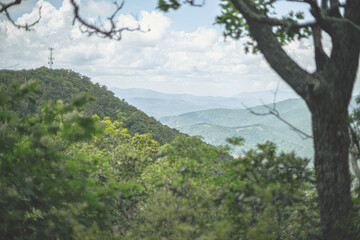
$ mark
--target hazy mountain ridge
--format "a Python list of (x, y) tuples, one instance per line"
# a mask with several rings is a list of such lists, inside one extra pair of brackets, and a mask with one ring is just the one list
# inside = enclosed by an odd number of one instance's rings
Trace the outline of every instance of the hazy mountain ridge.
[[(251, 113), (244, 105), (248, 106), (253, 111), (257, 113), (266, 113), (270, 110), (261, 103), (269, 103), (268, 107), (273, 107), (274, 93), (270, 91), (266, 92), (250, 93), (241, 93), (229, 98), (223, 97), (213, 97), (195, 96), (187, 94), (169, 94), (143, 89), (123, 89), (111, 88), (117, 97), (123, 98), (131, 104), (139, 108), (148, 114), (157, 117), (160, 122), (170, 127), (192, 136), (198, 135), (202, 137), (205, 142), (215, 145), (222, 145), (226, 144), (226, 138), (237, 136), (245, 138), (245, 143), (244, 147), (235, 149), (234, 154), (240, 154), (245, 150), (252, 148), (257, 144), (269, 141), (275, 142), (279, 147), (279, 149), (287, 152), (291, 151), (295, 151), (301, 156), (313, 158), (313, 145), (311, 139), (304, 140), (286, 124), (281, 121), (272, 115), (258, 116)], [(299, 129), (311, 135), (311, 127), (310, 114), (304, 101), (299, 98), (283, 99), (285, 97), (291, 97), (291, 94), (282, 93), (282, 97), (276, 96), (280, 101), (276, 103), (275, 108), (279, 112), (281, 117)]]
[[(161, 122), (173, 127), (180, 126), (191, 125), (199, 123), (209, 123), (229, 127), (236, 127), (255, 124), (262, 124), (271, 126), (282, 127), (287, 126), (282, 122), (271, 115), (259, 116), (253, 114), (247, 109), (209, 109), (211, 110), (206, 110), (191, 112), (172, 117), (166, 117), (160, 118)], [(310, 131), (310, 113), (307, 108), (305, 103), (300, 99), (289, 99), (284, 101), (276, 103), (275, 109), (279, 112), (282, 118), (283, 118), (295, 126), (305, 131)], [(264, 106), (258, 106), (250, 108), (251, 110), (257, 113), (266, 113), (270, 110)], [(269, 104), (268, 107), (273, 107), (273, 104)]]
[[(168, 94), (145, 89), (132, 88), (128, 89), (110, 88), (119, 99), (124, 99), (133, 106), (137, 107), (152, 116), (158, 118), (168, 116), (174, 116), (189, 112), (196, 111), (218, 108), (237, 109), (244, 108), (244, 104), (249, 107), (260, 105), (262, 100), (265, 103), (272, 103), (274, 98), (274, 93), (270, 91), (266, 91), (254, 93), (241, 93), (231, 97), (207, 96), (196, 96), (188, 94)], [(285, 92), (278, 92), (278, 100), (283, 100), (296, 95)]]
[[(181, 132), (191, 135), (198, 135), (203, 137), (204, 141), (214, 145), (222, 145), (226, 144), (226, 138), (235, 136), (245, 138), (245, 144), (243, 148), (239, 148), (235, 150), (235, 154), (241, 154), (243, 150), (247, 150), (254, 147), (257, 143), (263, 143), (267, 141), (274, 141), (279, 147), (279, 149), (287, 152), (294, 151), (300, 155), (309, 158), (313, 158), (313, 145), (311, 139), (304, 140), (286, 124), (281, 121), (273, 115), (258, 116), (253, 114), (247, 109), (211, 109), (206, 110), (191, 112), (172, 117), (164, 117), (159, 119), (162, 123), (177, 129)], [(281, 117), (297, 128), (311, 135), (311, 128), (310, 113), (304, 101), (300, 99), (289, 99), (276, 103), (275, 107)], [(265, 113), (269, 110), (263, 105), (250, 108), (253, 111), (259, 113)], [(273, 107), (273, 104), (269, 104), (268, 107)]]

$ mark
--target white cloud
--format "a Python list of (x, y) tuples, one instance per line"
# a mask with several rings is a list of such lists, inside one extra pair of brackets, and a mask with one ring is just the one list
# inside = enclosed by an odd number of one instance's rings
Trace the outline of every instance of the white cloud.
[(94, 18), (94, 16), (98, 17), (107, 17), (111, 15), (114, 11), (115, 9), (115, 5), (110, 1), (103, 0), (99, 1), (89, 0), (87, 2), (87, 4), (82, 4), (80, 8), (80, 14), (86, 17), (90, 18)]
[[(136, 19), (133, 15), (120, 15), (116, 20), (119, 24), (135, 27), (139, 24), (143, 30), (151, 29), (151, 32), (125, 32), (121, 41), (116, 41), (94, 37), (89, 37), (81, 33), (77, 25), (72, 26), (72, 9), (68, 1), (64, 1), (61, 7), (57, 9), (44, 0), (41, 20), (33, 32), (19, 31), (5, 21), (0, 22), (0, 67), (19, 64), (19, 68), (33, 68), (47, 65), (49, 52), (48, 47), (54, 47), (54, 67), (72, 69), (90, 77), (95, 81), (112, 86), (123, 88), (135, 87), (152, 89), (167, 92), (186, 92), (199, 95), (232, 95), (244, 91), (274, 90), (280, 78), (271, 70), (261, 55), (244, 54), (243, 46), (244, 40), (238, 41), (230, 40), (224, 41), (220, 32), (214, 28), (199, 27), (193, 32), (171, 31), (172, 20), (157, 11), (141, 11)], [(305, 68), (309, 70), (313, 69), (311, 45), (308, 41), (291, 43), (286, 49), (293, 58), (300, 61)], [(103, 1), (97, 1), (91, 0), (88, 5), (83, 8), (84, 16), (93, 17), (93, 13), (103, 17), (111, 13), (110, 5), (105, 5), (101, 8)], [(19, 21), (28, 21), (36, 17), (37, 11), (35, 7), (32, 12), (21, 17)]]

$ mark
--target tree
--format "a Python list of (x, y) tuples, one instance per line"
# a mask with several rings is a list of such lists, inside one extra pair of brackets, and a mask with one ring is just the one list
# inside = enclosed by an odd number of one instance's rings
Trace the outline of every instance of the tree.
[[(265, 143), (237, 158), (233, 158), (228, 154), (229, 148), (215, 147), (206, 144), (196, 137), (178, 136), (173, 143), (162, 146), (155, 162), (147, 166), (140, 178), (145, 184), (148, 196), (139, 209), (137, 217), (127, 233), (127, 239), (205, 239), (209, 240), (218, 239), (299, 239), (316, 239), (319, 235), (319, 218), (316, 201), (317, 197), (313, 188), (314, 178), (313, 170), (306, 167), (310, 160), (297, 157), (293, 154), (277, 153), (275, 144), (269, 142)], [(229, 142), (233, 145), (242, 146), (241, 139), (232, 138)]]
[[(90, 99), (88, 95), (78, 95), (72, 99), (70, 103), (57, 102), (56, 104), (44, 103), (41, 112), (27, 115), (21, 118), (17, 117), (19, 99), (34, 104), (33, 94), (38, 84), (32, 79), (19, 86), (11, 86), (0, 83), (0, 124), (1, 128), (0, 145), (0, 239), (110, 239), (121, 239), (114, 233), (119, 229), (121, 216), (118, 206), (118, 201), (131, 199), (140, 187), (135, 184), (125, 182), (115, 181), (118, 171), (107, 164), (108, 158), (70, 151), (74, 145), (90, 139), (95, 134), (99, 134), (104, 131), (104, 126), (95, 119), (81, 116), (76, 109), (82, 106)], [(102, 178), (97, 178), (100, 172)]]
[[(345, 219), (351, 211), (352, 207), (350, 188), (349, 157), (348, 106), (351, 96), (359, 63), (360, 41), (360, 1), (354, 0), (339, 1), (335, 0), (287, 0), (303, 3), (309, 5), (313, 20), (305, 23), (298, 21), (304, 18), (301, 12), (295, 14), (291, 11), (290, 15), (279, 20), (274, 12), (276, 0), (222, 0), (222, 15), (217, 18), (218, 23), (225, 24), (225, 35), (236, 39), (246, 35), (252, 39), (249, 45), (253, 47), (253, 52), (259, 50), (273, 69), (278, 73), (280, 77), (304, 99), (312, 114), (313, 138), (314, 136), (316, 182), (319, 199), (319, 207), (324, 239), (339, 239), (347, 235), (345, 231), (336, 224)], [(311, 33), (313, 40), (316, 66), (316, 70), (312, 73), (306, 71), (287, 55), (282, 46), (296, 38), (309, 37)], [(331, 37), (332, 47), (330, 57), (324, 52), (321, 39), (324, 31)], [(167, 7), (179, 8), (180, 1), (172, 0), (159, 2)]]
[[(237, 39), (246, 35), (252, 39), (246, 48), (253, 47), (253, 52), (260, 51), (271, 66), (287, 84), (288, 84), (304, 99), (312, 114), (312, 120), (315, 154), (314, 158), (321, 224), (323, 228), (323, 238), (328, 239), (345, 239), (346, 232), (337, 223), (346, 219), (352, 209), (350, 189), (349, 156), (348, 110), (347, 109), (351, 96), (359, 63), (360, 43), (360, 0), (346, 0), (342, 1), (334, 0), (287, 0), (287, 2), (296, 2), (305, 4), (309, 6), (313, 20), (309, 22), (300, 21), (305, 17), (303, 13), (290, 12), (288, 16), (277, 18), (275, 4), (278, 0), (221, 0), (223, 10), (222, 15), (217, 18), (217, 22), (225, 25), (225, 35)], [(313, 40), (316, 70), (310, 73), (302, 68), (286, 54), (282, 46), (290, 41), (311, 36)], [(78, 21), (89, 35), (96, 34), (105, 37), (120, 39), (122, 30), (135, 30), (124, 28), (117, 32), (113, 23), (108, 31), (89, 24), (78, 15), (76, 2), (71, 1), (74, 7), (74, 21)], [(177, 9), (183, 4), (198, 6), (205, 2), (201, 0), (199, 5), (195, 0), (159, 0), (159, 8), (165, 11), (172, 9)], [(324, 51), (322, 44), (322, 35), (325, 31), (330, 37), (332, 45), (330, 56)], [(10, 4), (1, 4), (0, 13), (6, 11)], [(116, 6), (115, 15), (122, 8), (122, 4)], [(20, 4), (22, 0), (14, 0), (14, 4)], [(112, 24), (114, 15), (109, 18)]]

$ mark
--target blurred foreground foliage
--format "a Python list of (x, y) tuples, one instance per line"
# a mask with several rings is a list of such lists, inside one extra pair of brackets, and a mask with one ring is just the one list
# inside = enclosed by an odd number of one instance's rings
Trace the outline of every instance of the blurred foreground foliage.
[[(106, 160), (96, 156), (66, 153), (72, 146), (104, 131), (104, 127), (95, 119), (81, 116), (76, 110), (89, 100), (89, 96), (85, 94), (74, 98), (70, 103), (64, 104), (60, 101), (55, 104), (43, 103), (41, 112), (27, 115), (19, 119), (16, 114), (18, 98), (27, 99), (38, 85), (36, 81), (29, 81), (23, 85), (14, 87), (9, 91), (4, 91), (5, 87), (1, 84), (0, 115), (1, 128), (0, 133), (0, 192), (0, 234), (3, 239), (95, 239), (111, 237), (116, 238), (115, 232), (118, 213), (115, 199), (119, 199), (122, 196), (129, 197), (133, 194), (132, 190), (135, 186), (116, 181), (111, 174), (110, 167), (97, 164)], [(107, 177), (101, 180), (94, 179), (94, 174), (99, 171), (103, 171)]]
[[(95, 116), (87, 117), (76, 110), (93, 98), (86, 94), (78, 95), (66, 104), (60, 101), (54, 104), (43, 102), (41, 112), (27, 114), (21, 117), (17, 114), (19, 99), (33, 105), (32, 97), (38, 86), (37, 81), (29, 81), (19, 86), (1, 85), (0, 92), (0, 235), (2, 239), (318, 239), (320, 232), (313, 170), (308, 167), (309, 160), (297, 157), (294, 153), (277, 153), (275, 144), (268, 142), (262, 144), (238, 157), (231, 157), (229, 147), (216, 147), (206, 144), (196, 137), (178, 136), (172, 143), (161, 145), (149, 134), (130, 134), (124, 124), (125, 119), (119, 114), (117, 120)], [(242, 145), (242, 139), (229, 139), (229, 144)], [(356, 198), (358, 191), (353, 191)]]

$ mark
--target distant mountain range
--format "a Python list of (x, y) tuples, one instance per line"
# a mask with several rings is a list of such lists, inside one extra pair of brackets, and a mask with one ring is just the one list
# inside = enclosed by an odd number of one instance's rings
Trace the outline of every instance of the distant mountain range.
[[(234, 154), (242, 154), (243, 151), (252, 148), (259, 143), (263, 143), (268, 140), (276, 143), (280, 150), (287, 152), (294, 151), (301, 156), (311, 158), (313, 158), (313, 146), (312, 139), (308, 139), (304, 140), (297, 132), (291, 130), (289, 126), (281, 121), (273, 115), (260, 116), (252, 114), (248, 109), (213, 109), (193, 112), (182, 114), (177, 116), (165, 117), (160, 118), (160, 122), (189, 135), (198, 135), (203, 137), (204, 141), (214, 145), (222, 145), (226, 144), (226, 138), (237, 136), (245, 138), (245, 145), (241, 148), (234, 149)], [(276, 109), (280, 114), (281, 117), (290, 123), (295, 127), (311, 135), (311, 128), (310, 113), (302, 99), (289, 99), (276, 103)], [(269, 112), (267, 108), (263, 106), (257, 106), (250, 109), (257, 113), (264, 113)], [(273, 104), (267, 105), (273, 108)]]
[[(274, 94), (270, 91), (257, 92), (247, 93), (249, 92), (240, 93), (232, 97), (197, 96), (186, 94), (170, 94), (162, 93), (150, 90), (133, 88), (129, 89), (110, 88), (118, 98), (125, 100), (132, 105), (140, 109), (149, 115), (158, 118), (166, 116), (174, 116), (188, 112), (219, 108), (235, 109), (244, 108), (244, 106), (251, 107), (259, 105), (263, 102), (266, 104), (274, 102)], [(279, 101), (287, 99), (295, 96), (295, 94), (290, 92), (280, 91), (277, 95), (277, 100)]]
[[(245, 144), (243, 147), (234, 149), (232, 154), (241, 154), (245, 151), (254, 147), (259, 143), (270, 141), (274, 142), (280, 150), (287, 152), (294, 151), (300, 156), (313, 159), (313, 144), (312, 139), (303, 139), (298, 132), (293, 131), (289, 126), (281, 121), (273, 115), (260, 116), (252, 114), (246, 107), (257, 113), (265, 113), (269, 110), (263, 104), (273, 107), (274, 97), (274, 93), (270, 91), (256, 92), (243, 92), (231, 97), (223, 97), (195, 96), (187, 94), (169, 94), (143, 89), (128, 89), (110, 88), (118, 98), (124, 99), (129, 103), (140, 109), (146, 113), (156, 118), (162, 123), (183, 133), (193, 136), (197, 135), (202, 137), (205, 142), (214, 145), (226, 145), (226, 138), (237, 136), (245, 138)], [(280, 116), (295, 127), (308, 134), (311, 135), (311, 115), (304, 101), (291, 92), (279, 91), (276, 97), (276, 109), (280, 114)], [(350, 108), (355, 105), (353, 99)]]
[[(158, 118), (160, 122), (170, 127), (192, 136), (198, 135), (202, 137), (204, 141), (213, 145), (226, 145), (226, 138), (237, 136), (245, 138), (245, 144), (243, 147), (234, 149), (232, 154), (241, 154), (245, 151), (254, 147), (259, 143), (263, 143), (268, 140), (276, 143), (280, 150), (287, 152), (294, 151), (298, 154), (303, 157), (313, 158), (313, 146), (312, 139), (308, 139), (304, 140), (298, 133), (290, 129), (290, 127), (272, 115), (258, 116), (251, 113), (245, 106), (249, 107), (253, 111), (259, 113), (265, 113), (269, 110), (262, 103), (267, 104), (272, 108), (275, 95), (270, 91), (247, 93), (241, 93), (231, 97), (219, 97), (197, 96), (186, 94), (169, 94), (143, 89), (125, 89), (111, 88), (115, 95), (121, 99), (125, 100), (148, 114)], [(304, 101), (299, 98), (292, 98), (295, 94), (284, 92), (278, 92), (277, 97), (276, 110), (280, 113), (281, 117), (297, 128), (311, 135), (311, 127), (310, 114)]]

